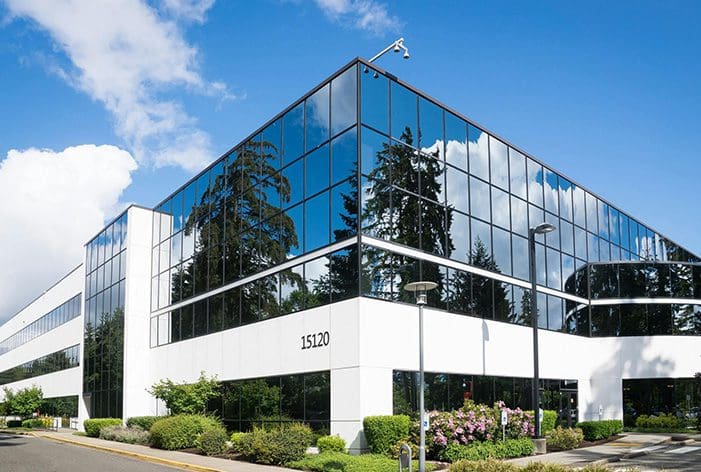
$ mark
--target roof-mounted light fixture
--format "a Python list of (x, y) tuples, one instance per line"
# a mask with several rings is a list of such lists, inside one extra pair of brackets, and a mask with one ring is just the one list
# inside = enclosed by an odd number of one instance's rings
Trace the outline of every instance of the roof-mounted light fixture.
[[(392, 43), (384, 49), (367, 61), (369, 62), (370, 64), (391, 50), (397, 53), (403, 50), (404, 51), (403, 58), (408, 60), (410, 57), (408, 49), (404, 44), (404, 38), (402, 37)], [(368, 73), (370, 69), (366, 66), (364, 69), (364, 73)], [(373, 77), (377, 78), (378, 74), (375, 72)]]

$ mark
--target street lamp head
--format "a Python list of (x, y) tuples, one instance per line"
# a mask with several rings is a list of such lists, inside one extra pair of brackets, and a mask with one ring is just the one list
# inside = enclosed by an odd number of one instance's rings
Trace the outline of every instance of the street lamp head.
[(404, 286), (404, 290), (410, 291), (415, 293), (416, 301), (417, 305), (425, 305), (427, 302), (427, 291), (437, 288), (438, 284), (434, 282), (430, 281), (420, 281), (408, 283)]
[(545, 222), (529, 229), (535, 234), (545, 234), (553, 231), (557, 229), (556, 228), (553, 224)]

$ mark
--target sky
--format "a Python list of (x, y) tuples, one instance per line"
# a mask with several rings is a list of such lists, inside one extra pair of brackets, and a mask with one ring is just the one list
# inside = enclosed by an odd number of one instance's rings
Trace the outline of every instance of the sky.
[(153, 207), (197, 172), (356, 56), (370, 58), (401, 35), (412, 56), (409, 61), (391, 53), (382, 57), (377, 64), (536, 157), (688, 249), (701, 256), (698, 135), (701, 123), (701, 1), (551, 1), (517, 2), (338, 0), (259, 0), (255, 2), (195, 0), (0, 0), (0, 324), (83, 261), (83, 244), (130, 203)]

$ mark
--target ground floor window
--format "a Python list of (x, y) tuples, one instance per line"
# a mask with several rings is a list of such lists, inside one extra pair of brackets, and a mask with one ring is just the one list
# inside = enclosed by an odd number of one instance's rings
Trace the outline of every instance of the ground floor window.
[(699, 408), (701, 384), (701, 379), (687, 378), (660, 378), (656, 379), (641, 379), (623, 380), (623, 393), (624, 419), (626, 425), (633, 426), (638, 415), (659, 415), (660, 413), (673, 414), (682, 419), (689, 419), (696, 418), (700, 412)]
[[(471, 399), (476, 402), (490, 405), (497, 401), (502, 400), (511, 408), (519, 407), (525, 410), (532, 410), (532, 395), (531, 390), (532, 378), (486, 376), (463, 374), (425, 373), (425, 405), (428, 410), (447, 411), (461, 407), (466, 399)], [(568, 423), (577, 420), (577, 380), (541, 379), (541, 401), (544, 409), (557, 411), (562, 422)], [(393, 371), (393, 406), (394, 414), (418, 415), (418, 372), (408, 371)]]
[(40, 413), (46, 415), (54, 417), (64, 417), (69, 418), (78, 416), (78, 395), (71, 396), (47, 398), (44, 399), (39, 409)]
[(254, 425), (261, 426), (277, 425), (286, 422), (303, 422), (309, 424), (314, 430), (327, 435), (330, 429), (330, 371), (320, 372), (242, 380), (221, 382), (221, 394), (208, 404), (208, 410), (221, 417), (229, 430), (244, 431), (252, 429)]

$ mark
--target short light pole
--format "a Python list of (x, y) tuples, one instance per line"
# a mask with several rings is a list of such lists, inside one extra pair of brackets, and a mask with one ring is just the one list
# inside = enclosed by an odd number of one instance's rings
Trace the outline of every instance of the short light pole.
[(533, 353), (534, 363), (532, 393), (532, 400), (534, 409), (535, 429), (535, 439), (541, 438), (541, 427), (539, 397), (539, 360), (538, 337), (538, 320), (536, 267), (535, 256), (536, 252), (535, 241), (535, 234), (545, 234), (553, 231), (557, 228), (549, 223), (544, 222), (534, 227), (529, 227), (529, 267), (531, 286), (531, 317), (533, 336)]
[(425, 472), (425, 433), (424, 426), (426, 418), (424, 404), (424, 359), (423, 336), (423, 307), (427, 302), (427, 292), (436, 288), (438, 283), (428, 281), (420, 281), (406, 284), (403, 289), (415, 293), (416, 303), (419, 308), (419, 399), (420, 421), (419, 465), (419, 472)]

